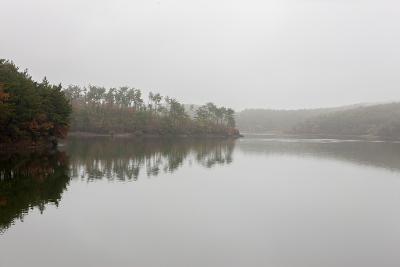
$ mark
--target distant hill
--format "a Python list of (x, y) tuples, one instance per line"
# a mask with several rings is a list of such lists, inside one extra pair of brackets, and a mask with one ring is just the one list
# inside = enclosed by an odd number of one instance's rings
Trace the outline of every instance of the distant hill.
[(245, 110), (237, 114), (237, 124), (239, 129), (244, 132), (267, 133), (311, 134), (324, 135), (340, 135), (375, 136), (391, 138), (400, 138), (400, 103), (388, 103), (384, 104), (360, 104), (335, 108), (331, 108), (296, 110), (265, 110), (259, 109)]
[(329, 108), (309, 109), (287, 110), (259, 109), (246, 109), (236, 114), (236, 120), (238, 128), (243, 132), (260, 133), (265, 133), (269, 132), (280, 133), (291, 131), (296, 125), (316, 116), (327, 114), (338, 111), (347, 110), (362, 106), (366, 106), (369, 104), (357, 104), (346, 106)]
[(391, 138), (400, 138), (400, 103), (392, 103), (369, 106), (363, 106), (347, 110), (338, 111), (319, 115), (308, 119), (292, 128), (291, 132), (297, 134), (318, 134), (341, 135), (364, 135), (377, 136)]

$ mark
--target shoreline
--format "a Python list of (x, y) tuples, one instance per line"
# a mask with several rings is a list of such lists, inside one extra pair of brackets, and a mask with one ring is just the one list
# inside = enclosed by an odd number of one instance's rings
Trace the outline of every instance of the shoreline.
[(111, 134), (106, 134), (87, 132), (69, 132), (67, 137), (62, 139), (58, 139), (40, 140), (35, 142), (31, 140), (23, 140), (15, 141), (11, 143), (0, 143), (0, 155), (10, 153), (17, 153), (23, 151), (35, 151), (56, 149), (59, 147), (58, 144), (69, 138), (131, 138), (141, 140), (146, 139), (150, 140), (177, 139), (237, 139), (245, 136), (238, 134), (234, 134), (230, 135), (226, 134), (189, 134), (180, 134), (176, 135), (172, 134), (167, 135), (145, 134), (133, 134), (129, 133)]
[(125, 138), (137, 138), (154, 139), (177, 138), (225, 138), (223, 139), (229, 138), (233, 138), (235, 139), (245, 137), (241, 134), (166, 134), (162, 135), (158, 134), (149, 134), (143, 133), (139, 134), (133, 133), (123, 133), (111, 134), (107, 134), (88, 132), (69, 132), (67, 138), (70, 137), (102, 137)]
[(400, 138), (388, 137), (369, 135), (350, 135), (316, 134), (300, 134), (280, 133), (272, 132), (258, 133), (254, 133), (246, 132), (242, 133), (249, 137), (254, 136), (267, 136), (272, 138), (276, 138), (299, 139), (327, 139), (346, 140), (369, 141), (391, 141), (393, 142), (400, 141)]
[[(175, 135), (171, 134), (167, 135), (123, 133), (115, 134), (106, 134), (87, 132), (70, 132), (65, 139), (59, 139), (58, 141), (68, 140), (68, 138), (132, 138), (140, 140), (146, 139), (149, 140), (177, 139), (238, 139), (244, 137), (252, 138), (263, 137), (274, 139), (308, 139), (313, 140), (322, 139), (356, 141), (388, 142), (400, 142), (400, 138), (383, 137), (368, 135), (332, 135), (310, 134), (294, 134), (270, 132), (262, 133), (252, 133), (248, 132), (241, 134), (235, 134), (231, 135), (225, 134), (181, 134)], [(0, 155), (10, 153), (17, 153), (23, 151), (36, 151), (57, 149), (60, 146), (53, 140), (42, 140), (35, 142), (28, 140), (21, 140), (11, 143), (0, 143)]]

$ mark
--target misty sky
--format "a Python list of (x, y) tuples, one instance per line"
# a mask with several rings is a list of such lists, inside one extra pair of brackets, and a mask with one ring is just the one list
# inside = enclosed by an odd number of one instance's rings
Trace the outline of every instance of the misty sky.
[(45, 75), (54, 83), (86, 85), (90, 83), (109, 87), (126, 85), (176, 97), (186, 103), (202, 104), (209, 101), (239, 109), (250, 107), (277, 108), (296, 108), (333, 106), (363, 102), (400, 101), (400, 1), (378, 0), (267, 0), (261, 1), (245, 0), (108, 0), (0, 0), (0, 58), (11, 59), (22, 68), (28, 68), (34, 79), (40, 79)]

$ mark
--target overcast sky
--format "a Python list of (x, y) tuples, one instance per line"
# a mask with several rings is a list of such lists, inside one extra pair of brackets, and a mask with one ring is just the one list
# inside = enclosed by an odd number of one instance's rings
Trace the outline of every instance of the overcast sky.
[(241, 0), (63, 0), (0, 0), (0, 58), (11, 59), (22, 68), (28, 68), (35, 80), (46, 76), (53, 83), (88, 85), (117, 86), (126, 85), (175, 97), (187, 103), (201, 104), (210, 101), (240, 110), (247, 107), (280, 108), (302, 108), (332, 106), (363, 102), (400, 101), (400, 2), (388, 0)]

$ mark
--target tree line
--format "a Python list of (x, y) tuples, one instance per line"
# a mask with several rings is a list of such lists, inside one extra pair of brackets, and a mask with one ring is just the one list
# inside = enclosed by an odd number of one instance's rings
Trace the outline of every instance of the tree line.
[(141, 90), (125, 86), (117, 88), (107, 88), (95, 86), (82, 87), (71, 85), (64, 88), (60, 85), (51, 85), (45, 77), (41, 82), (35, 82), (26, 70), (22, 71), (11, 61), (0, 59), (0, 144), (31, 143), (37, 143), (43, 141), (56, 143), (57, 138), (64, 138), (68, 131), (108, 134), (117, 134), (126, 133), (140, 135), (206, 135), (233, 136), (239, 134), (235, 127), (234, 111), (230, 108), (218, 107), (212, 103), (201, 106), (195, 110), (189, 110), (181, 103), (177, 99), (151, 92), (145, 98)]
[[(139, 89), (125, 86), (117, 88), (108, 88), (91, 85), (87, 87), (83, 87), (71, 85), (64, 89), (64, 93), (72, 105), (73, 112), (71, 123), (71, 130), (78, 132), (85, 132), (109, 134), (116, 133), (129, 133), (155, 135), (169, 135), (182, 134), (186, 135), (205, 134), (232, 135), (236, 134), (235, 126), (234, 109), (223, 107), (219, 107), (212, 103), (208, 103), (193, 110), (189, 110), (184, 104), (180, 103), (177, 99), (151, 92), (145, 98), (143, 92)], [(195, 109), (192, 105), (190, 109)], [(193, 115), (188, 114), (193, 111)]]
[(45, 77), (42, 82), (34, 82), (27, 71), (21, 71), (16, 67), (14, 63), (0, 58), (0, 143), (15, 143), (15, 141), (30, 140), (37, 142), (43, 140), (51, 140), (55, 138), (62, 138), (66, 136), (68, 129), (71, 107), (62, 90), (61, 85), (50, 85)]

